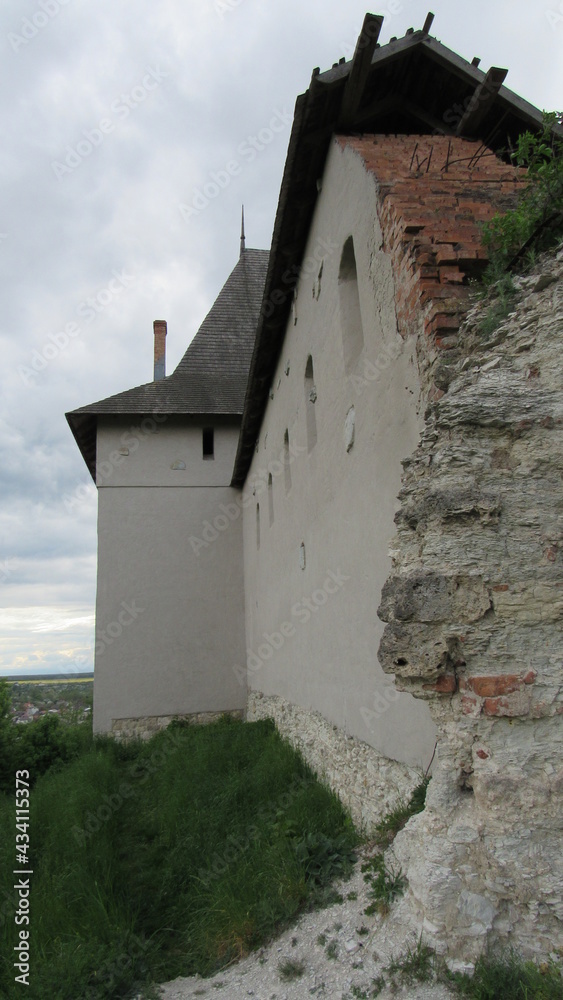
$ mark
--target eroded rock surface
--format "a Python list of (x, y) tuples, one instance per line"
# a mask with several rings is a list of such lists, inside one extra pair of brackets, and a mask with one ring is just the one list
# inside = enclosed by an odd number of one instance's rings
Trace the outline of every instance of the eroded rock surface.
[(445, 953), (473, 961), (488, 941), (514, 945), (525, 954), (546, 956), (563, 947), (562, 785), (563, 781), (562, 681), (563, 647), (563, 260), (562, 250), (542, 259), (533, 275), (516, 280), (520, 290), (513, 311), (492, 334), (482, 335), (478, 327), (490, 304), (482, 301), (470, 309), (455, 348), (443, 359), (418, 354), (430, 401), (420, 447), (405, 464), (392, 553), (394, 569), (384, 588), (379, 615), (387, 624), (378, 654), (384, 670), (395, 675), (397, 686), (427, 700), (440, 733), (437, 761), (424, 810), (396, 840), (396, 850), (408, 875), (411, 912), (432, 943)]

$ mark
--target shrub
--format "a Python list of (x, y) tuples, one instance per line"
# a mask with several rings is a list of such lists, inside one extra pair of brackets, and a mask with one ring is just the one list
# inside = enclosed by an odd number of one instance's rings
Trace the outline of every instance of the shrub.
[(543, 128), (539, 133), (526, 132), (519, 137), (516, 147), (510, 154), (515, 165), (527, 168), (528, 182), (514, 209), (503, 214), (497, 213), (483, 228), (483, 243), (488, 252), (490, 262), (484, 274), (484, 284), (488, 286), (495, 283), (521, 258), (525, 251), (532, 249), (536, 251), (546, 249), (559, 239), (563, 231), (563, 137), (553, 129), (561, 123), (562, 114), (558, 112), (544, 113)]
[(400, 868), (395, 870), (386, 866), (383, 854), (376, 854), (361, 866), (364, 873), (364, 880), (370, 884), (370, 894), (372, 901), (364, 911), (368, 916), (378, 912), (384, 914), (388, 912), (393, 901), (404, 893), (405, 879)]

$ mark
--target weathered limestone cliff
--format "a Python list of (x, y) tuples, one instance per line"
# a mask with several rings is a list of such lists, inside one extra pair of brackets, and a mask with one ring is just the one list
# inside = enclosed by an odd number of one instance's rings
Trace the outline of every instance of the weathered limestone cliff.
[(562, 785), (563, 781), (563, 391), (563, 251), (544, 256), (531, 275), (515, 280), (519, 291), (512, 311), (491, 334), (480, 333), (480, 324), (491, 304), (486, 301), (472, 306), (451, 350), (429, 355), (421, 339), (420, 366), (429, 401), (421, 444), (405, 463), (392, 552), (394, 569), (384, 588), (379, 616), (387, 623), (379, 652), (383, 669), (395, 675), (397, 687), (427, 700), (441, 736), (425, 809), (395, 841), (395, 850), (408, 878), (410, 909), (430, 943), (449, 956), (472, 962), (489, 942), (513, 945), (526, 955), (546, 956), (563, 947)]

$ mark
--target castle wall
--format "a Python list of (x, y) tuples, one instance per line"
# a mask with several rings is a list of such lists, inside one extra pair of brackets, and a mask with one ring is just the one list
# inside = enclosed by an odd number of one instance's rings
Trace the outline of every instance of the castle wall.
[(378, 221), (375, 182), (358, 157), (335, 141), (330, 152), (282, 350), (245, 491), (244, 533), (247, 655), (232, 665), (242, 686), (247, 678), (251, 690), (321, 714), (325, 720), (389, 757), (415, 768), (426, 768), (432, 755), (436, 734), (426, 706), (398, 690), (380, 668), (376, 655), (383, 628), (376, 614), (390, 564), (388, 549), (400, 485), (401, 462), (417, 445), (421, 425), (418, 378), (414, 344), (398, 335), (391, 256), (382, 250), (382, 235)]
[(244, 605), (242, 567), (242, 521), (237, 492), (229, 486), (238, 436), (238, 424), (215, 420), (213, 458), (203, 458), (201, 421), (152, 415), (143, 421), (109, 418), (99, 421), (97, 462), (99, 491), (94, 720), (95, 731), (117, 731), (125, 734), (151, 732), (174, 716), (203, 717), (210, 713), (242, 710), (246, 696), (230, 670), (233, 657), (244, 655)]
[[(470, 310), (469, 281), (486, 263), (479, 224), (513, 205), (526, 177), (474, 141), (437, 136), (369, 136), (338, 139), (329, 156), (296, 297), (247, 486), (256, 490), (244, 523), (250, 716), (270, 714), (365, 825), (370, 819), (361, 797), (377, 803), (382, 783), (403, 794), (412, 775), (408, 770), (437, 734), (437, 754), (425, 808), (398, 836), (391, 850), (407, 877), (408, 890), (395, 918), (408, 923), (455, 967), (470, 968), (488, 946), (502, 944), (539, 959), (559, 954), (563, 945), (561, 837), (562, 589), (561, 532), (562, 488), (561, 301), (563, 294), (563, 252), (542, 261), (530, 277), (517, 280), (518, 296), (510, 316), (491, 324), (487, 302)], [(286, 427), (295, 447), (285, 468), (282, 446)], [(376, 751), (365, 753), (342, 735), (351, 733)], [(435, 729), (409, 696), (430, 710)], [(401, 762), (385, 772), (383, 755)], [(260, 545), (257, 538), (256, 504), (260, 505)], [(332, 738), (324, 728), (326, 721), (339, 728)], [(355, 263), (345, 247), (353, 235)], [(375, 648), (388, 681), (374, 663)]]

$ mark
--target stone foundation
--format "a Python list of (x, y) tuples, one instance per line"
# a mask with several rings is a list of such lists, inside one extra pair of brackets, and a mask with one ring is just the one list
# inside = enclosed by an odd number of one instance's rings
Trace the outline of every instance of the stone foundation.
[(112, 720), (112, 735), (119, 739), (132, 739), (136, 738), (149, 739), (156, 733), (165, 728), (174, 720), (181, 720), (196, 725), (206, 725), (217, 721), (225, 715), (238, 719), (243, 719), (243, 712), (239, 710), (224, 712), (206, 712), (181, 715), (159, 716), (117, 719)]
[(421, 781), (422, 775), (419, 771), (385, 757), (371, 747), (328, 723), (319, 712), (308, 711), (290, 704), (277, 696), (266, 696), (256, 692), (249, 692), (246, 721), (268, 718), (273, 719), (278, 730), (299, 752), (320, 780), (324, 782), (337, 794), (358, 828), (369, 835), (384, 816), (399, 805), (408, 801), (414, 789)]

